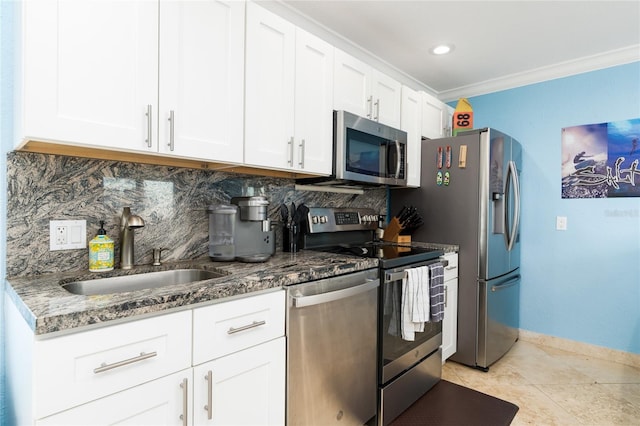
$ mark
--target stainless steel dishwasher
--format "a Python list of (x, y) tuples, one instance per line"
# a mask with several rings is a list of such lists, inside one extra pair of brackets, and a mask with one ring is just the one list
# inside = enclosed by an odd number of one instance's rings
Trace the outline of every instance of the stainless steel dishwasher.
[(377, 313), (379, 278), (378, 268), (296, 285), (288, 287), (287, 334), (287, 425), (362, 425), (376, 416), (377, 404), (377, 368), (376, 364), (377, 332)]

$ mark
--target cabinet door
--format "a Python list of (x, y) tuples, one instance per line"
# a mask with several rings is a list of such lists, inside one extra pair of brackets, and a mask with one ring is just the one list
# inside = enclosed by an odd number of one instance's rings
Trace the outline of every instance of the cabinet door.
[[(26, 139), (43, 140), (137, 151), (155, 151), (154, 142), (156, 138), (153, 117), (157, 106), (158, 68), (158, 2), (103, 0), (31, 0), (23, 3), (24, 20), (23, 57), (24, 108), (22, 136)], [(153, 115), (145, 116), (149, 108)]]
[(201, 1), (162, 1), (160, 3), (160, 62), (159, 151), (167, 154), (212, 160), (234, 162), (243, 162), (244, 12), (244, 2), (211, 0)]
[(211, 362), (194, 367), (194, 425), (283, 425), (285, 421), (285, 376), (286, 372), (285, 351), (285, 338), (281, 337), (263, 344), (235, 353)]
[(457, 253), (447, 253), (443, 258), (449, 262), (444, 271), (445, 299), (445, 305), (444, 316), (442, 324), (442, 358), (443, 362), (457, 351), (457, 323), (458, 301), (458, 257)]
[(442, 339), (442, 356), (443, 362), (457, 351), (457, 316), (458, 282), (458, 278), (453, 279), (445, 282), (445, 305), (444, 316), (442, 325), (443, 329)]
[(330, 174), (332, 170), (333, 146), (333, 74), (334, 47), (319, 38), (297, 28), (296, 33), (295, 100), (295, 149), (294, 167), (304, 171), (325, 174)]
[(247, 6), (246, 74), (245, 137), (245, 164), (284, 169), (291, 169), (294, 164), (294, 76), (295, 26), (287, 21), (255, 4), (250, 2)]
[(371, 67), (359, 60), (336, 48), (334, 63), (334, 110), (344, 110), (360, 116), (372, 119), (372, 110), (373, 104), (371, 93)]
[(412, 187), (420, 187), (421, 160), (421, 100), (419, 92), (413, 90), (403, 85), (402, 90), (401, 117), (401, 130), (407, 131), (407, 186)]
[(33, 368), (35, 380), (32, 398), (37, 419), (43, 417), (175, 372), (191, 366), (191, 334), (192, 315), (190, 311), (183, 311), (81, 332), (69, 334), (36, 342)]
[(372, 87), (373, 109), (373, 120), (395, 128), (400, 128), (400, 120), (401, 114), (400, 110), (401, 104), (401, 84), (397, 81), (386, 75), (375, 70), (372, 70)]
[(422, 136), (431, 139), (435, 139), (445, 137), (445, 124), (447, 121), (447, 105), (436, 98), (424, 92), (421, 92), (422, 100)]
[(91, 402), (43, 419), (36, 421), (36, 425), (40, 426), (57, 425), (77, 426), (96, 425), (182, 425), (186, 415), (187, 423), (192, 416), (192, 405), (189, 399), (192, 380), (192, 370), (188, 369)]

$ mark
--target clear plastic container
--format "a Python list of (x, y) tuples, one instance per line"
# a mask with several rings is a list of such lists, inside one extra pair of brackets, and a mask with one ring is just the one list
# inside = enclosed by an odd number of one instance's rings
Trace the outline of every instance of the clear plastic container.
[(229, 261), (235, 259), (235, 224), (238, 207), (234, 205), (219, 204), (209, 206), (208, 210), (209, 216), (209, 254), (212, 260), (219, 261)]

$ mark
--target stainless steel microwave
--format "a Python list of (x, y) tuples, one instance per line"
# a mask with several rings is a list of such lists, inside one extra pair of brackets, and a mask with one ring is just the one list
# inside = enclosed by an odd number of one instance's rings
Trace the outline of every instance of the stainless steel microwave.
[(406, 132), (382, 124), (344, 111), (334, 111), (334, 166), (335, 179), (340, 180), (379, 185), (406, 186), (407, 176), (407, 136)]
[(406, 132), (382, 124), (345, 111), (334, 111), (333, 130), (333, 156), (332, 175), (323, 177), (301, 178), (297, 179), (295, 183), (338, 187), (367, 186), (406, 186), (407, 178), (407, 136)]

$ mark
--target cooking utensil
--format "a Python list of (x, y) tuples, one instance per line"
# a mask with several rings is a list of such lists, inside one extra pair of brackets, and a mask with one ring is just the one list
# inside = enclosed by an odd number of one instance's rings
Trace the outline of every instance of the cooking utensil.
[(280, 212), (282, 223), (285, 225), (287, 225), (289, 220), (289, 212), (287, 207), (284, 203), (280, 205)]
[(309, 208), (303, 203), (298, 206), (298, 207), (296, 211), (297, 217), (297, 221), (298, 223), (303, 222), (305, 221), (309, 212)]

